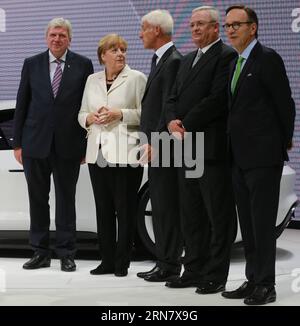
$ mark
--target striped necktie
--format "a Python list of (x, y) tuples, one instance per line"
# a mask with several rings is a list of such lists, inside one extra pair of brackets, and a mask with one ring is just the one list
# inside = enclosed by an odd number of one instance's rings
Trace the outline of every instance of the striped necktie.
[(61, 65), (62, 61), (58, 59), (54, 61), (58, 64), (57, 65), (52, 82), (52, 88), (54, 97), (56, 97), (59, 87), (62, 77), (62, 69)]

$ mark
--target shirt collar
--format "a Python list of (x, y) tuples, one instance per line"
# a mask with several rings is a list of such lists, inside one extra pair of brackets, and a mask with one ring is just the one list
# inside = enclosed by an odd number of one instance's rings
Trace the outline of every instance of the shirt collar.
[[(49, 62), (51, 63), (57, 60), (57, 58), (52, 54), (50, 50), (49, 51)], [(65, 51), (65, 52), (59, 59), (64, 62), (66, 61), (66, 57), (67, 53), (68, 50)]]
[(257, 43), (257, 39), (254, 39), (246, 48), (240, 55), (242, 57), (246, 60), (247, 60), (252, 50), (256, 44)]
[(200, 48), (200, 49), (203, 54), (207, 52), (214, 44), (220, 41), (220, 38), (218, 38), (218, 39), (206, 46), (202, 48)]
[(158, 62), (167, 50), (174, 45), (172, 41), (169, 42), (165, 44), (155, 51), (156, 55), (158, 56), (158, 61), (156, 62)]

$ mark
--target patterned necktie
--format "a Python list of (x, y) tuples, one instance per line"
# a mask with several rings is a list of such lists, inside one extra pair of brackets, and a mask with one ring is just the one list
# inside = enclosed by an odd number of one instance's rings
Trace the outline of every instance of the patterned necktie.
[(246, 59), (240, 56), (239, 57), (237, 61), (236, 67), (232, 80), (231, 87), (231, 91), (233, 95), (241, 72), (242, 63)]
[(54, 97), (56, 97), (59, 87), (62, 77), (62, 71), (61, 64), (61, 60), (58, 60), (58, 59), (54, 61), (58, 64), (57, 65), (52, 82), (52, 88)]
[(198, 49), (197, 54), (192, 64), (192, 68), (195, 66), (203, 54), (204, 53), (200, 50), (202, 49)]

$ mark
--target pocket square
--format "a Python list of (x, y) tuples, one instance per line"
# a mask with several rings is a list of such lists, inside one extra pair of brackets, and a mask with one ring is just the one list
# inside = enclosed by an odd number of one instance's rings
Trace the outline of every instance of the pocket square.
[(246, 75), (248, 76), (246, 77), (251, 77), (252, 75), (252, 73), (250, 73)]

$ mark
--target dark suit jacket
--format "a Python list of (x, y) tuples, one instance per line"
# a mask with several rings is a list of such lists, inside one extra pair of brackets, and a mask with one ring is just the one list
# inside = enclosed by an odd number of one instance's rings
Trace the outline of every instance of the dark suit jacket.
[(150, 144), (150, 138), (151, 132), (158, 131), (167, 131), (165, 120), (164, 112), (164, 106), (167, 99), (171, 92), (180, 63), (182, 57), (180, 53), (176, 50), (175, 46), (171, 46), (164, 54), (160, 60), (153, 74), (150, 75), (147, 82), (145, 92), (142, 101), (141, 123), (140, 130), (146, 134)]
[(229, 75), (229, 63), (238, 55), (235, 51), (226, 45), (221, 40), (215, 44), (204, 54), (192, 69), (192, 64), (198, 51), (191, 52), (183, 58), (172, 93), (167, 102), (165, 111), (167, 125), (171, 120), (178, 119), (182, 120), (184, 128), (189, 132), (204, 132), (204, 156), (205, 160), (225, 159), (227, 151), (226, 130), (226, 123), (228, 111), (227, 104), (227, 86)]
[[(281, 164), (284, 160), (288, 160), (287, 148), (292, 139), (294, 126), (295, 112), (295, 106), (291, 94), (289, 83), (282, 58), (273, 50), (263, 46), (258, 42), (253, 49), (243, 68), (233, 96), (231, 95), (230, 84), (228, 89), (229, 97), (229, 106), (230, 110), (228, 124), (228, 132), (230, 136), (231, 150), (236, 163), (243, 169), (270, 166)], [(231, 63), (230, 72), (230, 82), (235, 68), (236, 60)]]
[(49, 66), (49, 52), (47, 51), (32, 57), (25, 59), (22, 72), (20, 84), (17, 97), (17, 101), (14, 119), (14, 148), (21, 147), (23, 156), (38, 158), (44, 158), (48, 156), (50, 151), (53, 140), (56, 152), (60, 157), (71, 158), (75, 158), (84, 157), (86, 144), (85, 139), (85, 132), (80, 126), (77, 120), (78, 114), (81, 104), (81, 100), (85, 84), (87, 78), (93, 71), (93, 66), (91, 60), (68, 50), (62, 78), (56, 98), (54, 98), (51, 85)]

